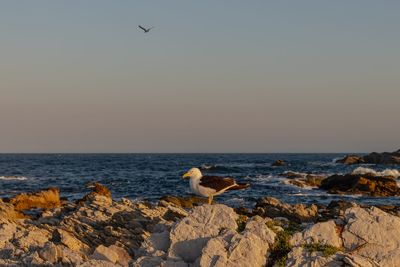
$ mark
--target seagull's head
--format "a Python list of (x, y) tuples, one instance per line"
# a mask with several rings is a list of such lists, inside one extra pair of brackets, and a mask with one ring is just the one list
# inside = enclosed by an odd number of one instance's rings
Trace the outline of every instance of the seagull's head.
[(184, 174), (182, 178), (185, 179), (191, 178), (196, 179), (198, 179), (202, 177), (202, 173), (201, 173), (200, 169), (196, 168), (191, 168), (189, 171)]

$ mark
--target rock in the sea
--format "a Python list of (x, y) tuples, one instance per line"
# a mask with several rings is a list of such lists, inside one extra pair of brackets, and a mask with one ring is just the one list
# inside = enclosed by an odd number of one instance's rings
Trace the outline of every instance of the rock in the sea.
[(344, 157), (344, 158), (336, 160), (336, 163), (340, 163), (348, 165), (359, 164), (360, 164), (364, 163), (364, 159), (360, 156), (354, 155), (348, 155)]
[(400, 190), (397, 185), (396, 180), (390, 177), (381, 177), (368, 174), (356, 175), (348, 174), (346, 175), (333, 175), (323, 180), (320, 187), (322, 189), (328, 190), (329, 193), (341, 193), (360, 194), (374, 196), (395, 196), (400, 194)]
[(252, 213), (259, 215), (263, 217), (272, 217), (270, 218), (279, 217), (285, 217), (291, 220), (299, 223), (306, 222), (312, 222), (317, 220), (318, 216), (318, 207), (313, 204), (309, 206), (302, 204), (293, 204), (293, 205), (281, 202), (281, 201), (275, 198), (270, 197), (266, 197), (258, 200), (256, 205)]
[(270, 165), (276, 167), (283, 166), (287, 165), (286, 161), (279, 159), (277, 160)]
[(369, 154), (364, 156), (350, 155), (347, 156), (342, 159), (335, 161), (338, 163), (342, 163), (350, 165), (353, 164), (386, 164), (399, 165), (400, 163), (400, 148), (399, 150), (392, 152), (385, 152), (381, 153), (373, 152)]
[(381, 266), (398, 266), (400, 259), (400, 218), (386, 213), (379, 209), (374, 207), (368, 209), (364, 209), (359, 207), (355, 207), (347, 210), (345, 215), (346, 217), (346, 224), (343, 231), (342, 236), (344, 247), (353, 254), (368, 258), (376, 262)]
[(60, 197), (58, 188), (49, 188), (49, 189), (34, 193), (26, 193), (20, 194), (10, 199), (10, 203), (14, 205), (15, 210), (19, 211), (24, 210), (28, 210), (33, 208), (46, 209), (50, 209), (55, 208), (60, 206)]
[(170, 233), (171, 246), (169, 250), (169, 256), (172, 258), (182, 259), (186, 262), (193, 263), (201, 254), (203, 248), (212, 237), (218, 236), (221, 231), (225, 229), (236, 230), (237, 226), (236, 220), (239, 218), (232, 208), (219, 204), (215, 205), (206, 205), (195, 207), (189, 215), (189, 216), (177, 223)]

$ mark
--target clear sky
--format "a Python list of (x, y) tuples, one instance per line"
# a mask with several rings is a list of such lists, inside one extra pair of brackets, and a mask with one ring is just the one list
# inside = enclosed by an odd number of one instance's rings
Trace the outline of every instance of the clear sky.
[[(180, 0), (106, 1), (93, 0), (79, 1), (10, 1), (0, 2), (0, 152), (347, 152), (390, 151), (400, 148), (400, 1), (353, 0), (307, 1)], [(156, 27), (146, 35), (137, 28), (137, 24)]]

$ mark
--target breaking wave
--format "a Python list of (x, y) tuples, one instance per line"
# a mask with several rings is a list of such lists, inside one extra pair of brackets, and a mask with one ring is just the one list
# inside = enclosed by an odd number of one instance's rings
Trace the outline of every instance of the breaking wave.
[(0, 180), (16, 180), (23, 181), (28, 179), (27, 177), (21, 176), (0, 176)]
[(396, 169), (386, 169), (382, 171), (376, 171), (370, 168), (360, 167), (359, 167), (354, 170), (353, 170), (352, 174), (358, 175), (367, 174), (371, 174), (375, 176), (391, 176), (396, 178), (400, 177), (400, 171)]

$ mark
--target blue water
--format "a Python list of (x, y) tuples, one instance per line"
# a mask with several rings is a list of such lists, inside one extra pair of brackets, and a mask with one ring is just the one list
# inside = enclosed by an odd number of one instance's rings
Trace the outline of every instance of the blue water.
[[(268, 196), (275, 197), (290, 203), (318, 203), (327, 204), (332, 200), (345, 199), (353, 201), (371, 204), (391, 204), (400, 205), (400, 197), (381, 198), (354, 196), (343, 196), (331, 195), (321, 190), (311, 189), (303, 189), (282, 183), (285, 179), (280, 174), (285, 171), (308, 172), (318, 174), (349, 173), (358, 166), (347, 166), (333, 163), (335, 159), (345, 154), (0, 154), (0, 197), (11, 196), (17, 193), (38, 190), (49, 187), (60, 187), (62, 196), (75, 199), (86, 193), (85, 184), (91, 181), (99, 181), (110, 188), (114, 198), (126, 197), (133, 199), (156, 201), (163, 195), (190, 195), (188, 181), (181, 179), (182, 174), (191, 167), (214, 166), (204, 173), (235, 177), (238, 181), (251, 183), (251, 188), (240, 191), (232, 191), (216, 197), (217, 201), (236, 206), (242, 205), (251, 206), (259, 197)], [(278, 159), (285, 159), (290, 165), (283, 167), (271, 167), (271, 163)], [(379, 170), (392, 167), (372, 165), (367, 167)], [(6, 178), (10, 176), (26, 177), (18, 179)]]

